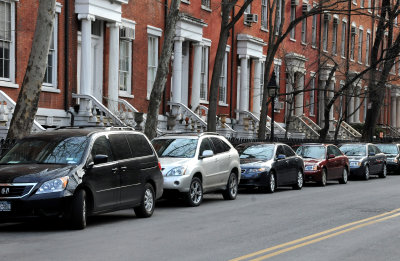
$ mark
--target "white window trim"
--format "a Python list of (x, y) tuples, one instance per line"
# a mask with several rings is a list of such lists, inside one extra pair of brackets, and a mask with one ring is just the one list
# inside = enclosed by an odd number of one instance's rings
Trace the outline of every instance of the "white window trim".
[(148, 25), (147, 26), (147, 32), (149, 36), (161, 37), (163, 32), (163, 30), (159, 28)]
[(364, 30), (363, 26), (360, 26), (358, 30), (359, 30), (358, 33), (358, 55), (357, 59), (359, 64), (362, 64), (362, 47), (364, 40)]
[[(162, 36), (163, 30), (159, 28), (149, 25), (147, 25), (147, 35), (148, 33), (147, 42), (147, 46), (150, 37), (153, 37), (157, 39), (156, 54), (156, 63), (158, 66), (159, 59), (158, 55), (159, 43), (160, 43), (159, 38)], [(149, 100), (152, 89), (153, 86), (149, 86), (147, 81), (146, 85), (147, 87), (147, 92), (146, 99)], [(148, 61), (147, 64), (147, 70), (146, 74), (148, 74)], [(146, 78), (147, 80), (147, 77)]]
[[(316, 106), (315, 101), (315, 91), (316, 91), (315, 87), (316, 81), (315, 82), (316, 78), (316, 72), (311, 71), (310, 74), (310, 84), (311, 86), (311, 81), (313, 81), (314, 85), (314, 90), (312, 89), (309, 91), (313, 93), (313, 96), (314, 100), (312, 104), (313, 108), (313, 113), (311, 113), (311, 108), (309, 111), (309, 115), (311, 116), (315, 116), (315, 110), (316, 112), (315, 104)], [(311, 99), (310, 100), (311, 102)], [(311, 107), (311, 104), (310, 105)]]
[[(202, 99), (202, 97), (200, 97), (200, 103), (207, 104), (208, 104), (208, 100), (207, 100), (208, 95), (209, 81), (208, 83), (209, 71), (209, 58), (211, 47), (211, 40), (203, 38), (202, 42), (203, 44), (202, 53), (204, 49), (205, 51), (205, 47), (207, 47), (207, 53), (205, 57), (206, 59), (205, 64), (206, 66), (204, 74), (205, 82), (206, 80), (205, 97), (206, 99)], [(202, 55), (203, 57), (203, 52)], [(201, 85), (201, 81), (200, 84)], [(201, 88), (201, 86), (199, 87)]]
[[(347, 19), (343, 19), (342, 21), (341, 28), (341, 42), (340, 46), (341, 46), (340, 54), (343, 59), (346, 59), (346, 44), (347, 28)], [(343, 34), (343, 27), (344, 29), (345, 27), (345, 31)], [(345, 24), (344, 27), (343, 26), (343, 24)], [(344, 35), (344, 39), (343, 37)]]
[(312, 17), (311, 34), (311, 44), (312, 48), (316, 48), (317, 42), (317, 31), (318, 23), (318, 19), (317, 15), (313, 15)]
[(223, 81), (224, 86), (225, 90), (225, 94), (224, 101), (220, 101), (220, 96), (218, 102), (219, 106), (228, 106), (227, 99), (227, 94), (228, 88), (227, 84), (228, 64), (228, 60), (229, 52), (230, 48), (226, 48), (223, 65), (225, 73)]
[[(120, 90), (119, 87), (119, 82), (118, 85), (118, 96), (128, 98), (133, 98), (132, 91), (132, 41), (122, 40), (122, 41), (126, 41), (129, 42), (128, 47), (129, 62), (128, 75), (126, 90)], [(120, 75), (118, 73), (118, 79), (120, 79)], [(121, 38), (119, 44), (119, 45), (121, 44)], [(121, 56), (120, 58), (119, 56), (119, 62), (120, 60)], [(120, 74), (120, 69), (119, 72)]]
[[(56, 2), (56, 11), (54, 23), (53, 27), (54, 39), (54, 48), (53, 63), (52, 72), (53, 79), (52, 83), (47, 83), (43, 82), (42, 84), (41, 91), (47, 92), (60, 93), (60, 91), (58, 88), (58, 38), (58, 34), (59, 30), (58, 25), (59, 19), (59, 15), (61, 12), (62, 5), (60, 3)], [(47, 63), (46, 66), (47, 68)]]

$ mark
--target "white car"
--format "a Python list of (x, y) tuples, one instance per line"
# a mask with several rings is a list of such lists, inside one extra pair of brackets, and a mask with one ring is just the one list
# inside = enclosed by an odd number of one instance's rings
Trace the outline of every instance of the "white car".
[(159, 137), (151, 141), (158, 154), (164, 179), (164, 193), (168, 195), (175, 191), (182, 195), (187, 202), (189, 206), (198, 206), (202, 203), (204, 193), (215, 192), (221, 191), (224, 199), (233, 200), (236, 198), (238, 191), (238, 185), (241, 173), (239, 156), (237, 150), (231, 145), (229, 141), (222, 136), (215, 133), (203, 133), (199, 134), (171, 135)]

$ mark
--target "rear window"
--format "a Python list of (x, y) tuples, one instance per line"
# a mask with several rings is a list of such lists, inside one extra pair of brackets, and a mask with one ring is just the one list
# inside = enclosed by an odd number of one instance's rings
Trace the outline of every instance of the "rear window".
[(126, 135), (128, 142), (132, 151), (133, 157), (141, 157), (146, 156), (153, 155), (153, 151), (150, 144), (144, 136), (139, 134), (130, 134)]
[(132, 156), (131, 151), (127, 140), (124, 134), (111, 134), (110, 133), (109, 138), (111, 144), (111, 148), (116, 160), (121, 160), (125, 159), (133, 157)]

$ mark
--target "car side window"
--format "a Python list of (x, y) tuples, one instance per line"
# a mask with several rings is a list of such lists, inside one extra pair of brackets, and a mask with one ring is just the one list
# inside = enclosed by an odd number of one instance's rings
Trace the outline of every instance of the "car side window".
[(126, 136), (133, 155), (133, 157), (141, 157), (146, 156), (153, 155), (153, 151), (148, 141), (147, 140), (143, 135), (139, 134), (127, 134)]
[(335, 153), (334, 148), (333, 150), (333, 146), (328, 146), (327, 151), (327, 155), (332, 155), (332, 154), (336, 156), (337, 156)]
[(200, 146), (200, 150), (199, 155), (202, 155), (205, 150), (212, 150), (213, 152), (213, 148), (211, 144), (209, 139), (208, 138), (204, 138), (206, 139), (203, 139)]
[(112, 154), (109, 141), (105, 136), (101, 136), (96, 139), (92, 147), (91, 154), (93, 160), (96, 155), (107, 155), (108, 157), (108, 162), (110, 162), (114, 160), (113, 158), (113, 154)]
[(374, 145), (372, 145), (373, 149), (375, 153), (376, 154), (381, 153), (381, 150), (377, 147)]
[(283, 145), (286, 157), (291, 157), (296, 155), (294, 151), (289, 146), (285, 145), (284, 146)]
[(116, 160), (121, 160), (133, 157), (127, 140), (124, 134), (110, 134), (109, 137), (110, 142), (112, 151), (115, 156)]
[(212, 137), (211, 140), (214, 146), (215, 150), (215, 154), (222, 153), (227, 151), (225, 146), (224, 146), (222, 141), (218, 138), (216, 138)]
[(329, 146), (332, 148), (333, 152), (334, 155), (337, 156), (342, 156), (343, 155), (339, 149), (335, 146)]
[(282, 145), (279, 145), (277, 148), (276, 152), (276, 156), (281, 155), (287, 155), (285, 153)]
[(368, 156), (371, 152), (375, 152), (372, 146), (370, 145), (368, 145)]
[(224, 151), (229, 151), (231, 148), (225, 141), (220, 139), (221, 142), (224, 148)]

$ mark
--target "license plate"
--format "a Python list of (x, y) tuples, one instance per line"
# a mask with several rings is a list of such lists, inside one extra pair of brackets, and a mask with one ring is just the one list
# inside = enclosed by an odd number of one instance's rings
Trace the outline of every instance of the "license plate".
[(4, 212), (11, 211), (11, 203), (6, 201), (0, 201), (0, 212)]

